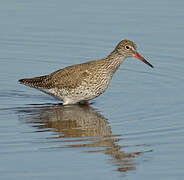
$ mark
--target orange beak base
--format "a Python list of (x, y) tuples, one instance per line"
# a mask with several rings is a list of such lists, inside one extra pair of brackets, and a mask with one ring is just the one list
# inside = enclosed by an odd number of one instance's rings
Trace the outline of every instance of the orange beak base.
[(133, 56), (134, 57), (140, 60), (146, 64), (153, 68), (153, 65), (151, 64), (143, 58), (140, 54), (136, 52)]

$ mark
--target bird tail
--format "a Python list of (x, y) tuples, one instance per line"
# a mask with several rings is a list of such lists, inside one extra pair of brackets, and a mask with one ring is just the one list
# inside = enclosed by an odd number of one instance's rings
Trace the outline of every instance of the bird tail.
[(30, 78), (20, 79), (18, 82), (21, 84), (25, 84), (23, 85), (29, 86), (35, 88), (43, 87), (44, 86), (46, 82), (45, 83), (46, 76), (42, 76), (40, 77)]

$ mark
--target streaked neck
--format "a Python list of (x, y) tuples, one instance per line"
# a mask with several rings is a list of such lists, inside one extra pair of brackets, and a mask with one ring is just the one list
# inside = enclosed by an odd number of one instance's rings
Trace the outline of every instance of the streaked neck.
[(113, 73), (117, 70), (120, 65), (125, 59), (125, 57), (119, 54), (114, 50), (115, 51), (113, 51), (106, 57), (106, 61), (108, 61), (108, 62), (107, 65), (108, 63), (108, 68), (112, 70)]

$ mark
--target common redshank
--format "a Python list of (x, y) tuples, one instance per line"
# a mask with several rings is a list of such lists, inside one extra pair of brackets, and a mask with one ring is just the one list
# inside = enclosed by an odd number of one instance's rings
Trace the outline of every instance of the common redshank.
[(140, 60), (146, 64), (153, 68), (153, 65), (144, 59), (136, 50), (136, 45), (132, 41), (128, 40), (122, 40), (110, 54), (106, 58), (98, 60), (95, 60), (88, 62), (71, 66), (69, 66), (54, 72), (48, 75), (38, 77), (22, 79), (19, 80), (20, 83), (37, 89), (55, 97), (56, 98), (63, 101), (63, 105), (73, 104), (81, 102), (86, 102), (86, 103), (90, 100), (95, 98), (102, 94), (107, 88), (114, 74), (124, 60), (129, 57), (134, 57)]

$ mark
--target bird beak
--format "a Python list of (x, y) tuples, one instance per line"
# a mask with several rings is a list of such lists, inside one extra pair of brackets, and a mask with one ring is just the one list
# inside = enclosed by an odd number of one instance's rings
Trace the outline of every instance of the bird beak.
[(153, 68), (153, 65), (151, 64), (143, 58), (140, 54), (136, 52), (133, 56), (134, 57), (140, 60), (146, 64)]

